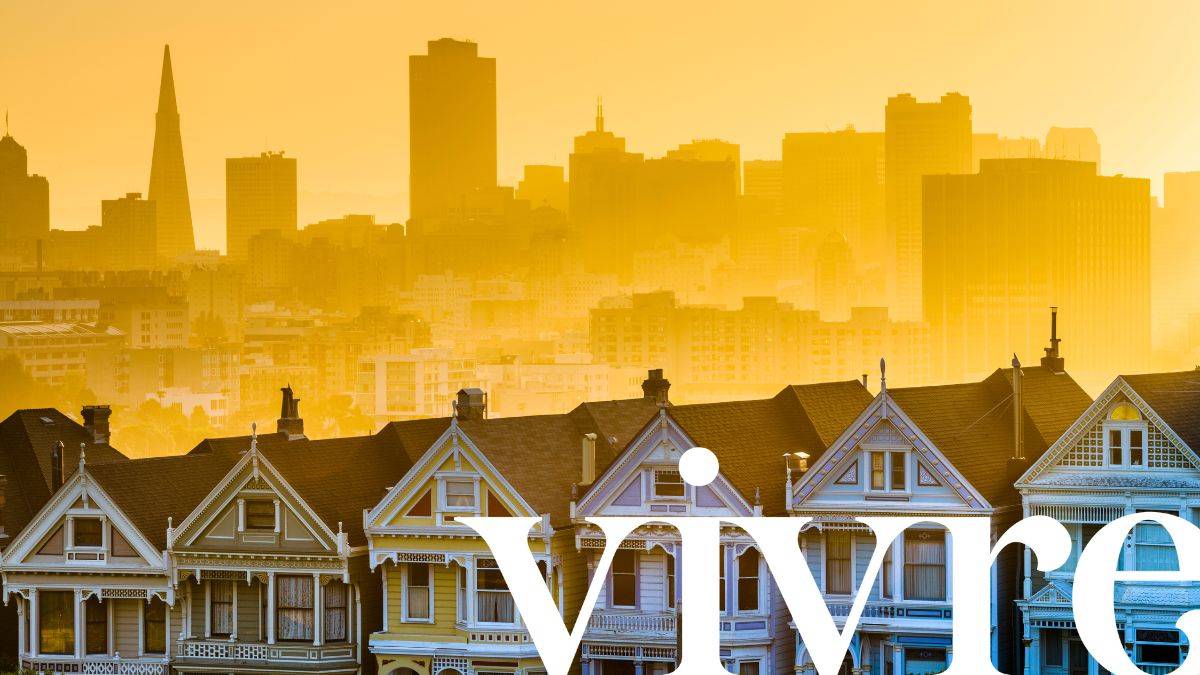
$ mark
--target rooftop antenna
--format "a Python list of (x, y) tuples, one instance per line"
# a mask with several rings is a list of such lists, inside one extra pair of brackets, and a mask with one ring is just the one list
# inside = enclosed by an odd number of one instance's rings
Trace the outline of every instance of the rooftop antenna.
[(9, 137), (11, 136), (9, 116), (9, 110), (6, 106), (5, 115), (5, 136)]
[(596, 130), (598, 132), (604, 132), (604, 124), (603, 107), (602, 96), (597, 96)]

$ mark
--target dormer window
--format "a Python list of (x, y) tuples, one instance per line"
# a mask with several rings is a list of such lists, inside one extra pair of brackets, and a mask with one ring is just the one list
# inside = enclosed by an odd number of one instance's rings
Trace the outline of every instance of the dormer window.
[(653, 473), (653, 484), (654, 496), (657, 498), (682, 498), (685, 494), (684, 483), (678, 470), (670, 469), (656, 469)]
[(1127, 402), (1123, 402), (1116, 405), (1109, 414), (1105, 424), (1105, 436), (1106, 454), (1110, 466), (1119, 467), (1142, 467), (1146, 465), (1146, 440), (1147, 426), (1140, 413), (1133, 405)]
[(99, 548), (103, 546), (103, 521), (98, 518), (74, 518), (73, 523), (73, 529), (72, 544), (74, 548)]
[(903, 451), (871, 451), (867, 453), (869, 483), (867, 488), (871, 492), (904, 492), (908, 491), (907, 476), (907, 453)]
[(273, 500), (265, 500), (258, 499), (245, 501), (245, 529), (249, 531), (274, 531), (276, 522), (275, 504)]
[(474, 510), (476, 504), (475, 497), (475, 489), (474, 482), (469, 480), (447, 480), (445, 484), (445, 505), (449, 508), (455, 510)]

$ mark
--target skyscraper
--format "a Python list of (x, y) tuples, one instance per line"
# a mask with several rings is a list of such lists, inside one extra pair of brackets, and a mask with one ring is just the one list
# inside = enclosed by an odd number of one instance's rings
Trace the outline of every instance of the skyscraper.
[(413, 219), (441, 218), (462, 207), (464, 198), (474, 190), (495, 187), (497, 179), (496, 92), (496, 62), (494, 58), (481, 58), (476, 43), (444, 38), (428, 42), (428, 54), (409, 56), (410, 112), (410, 212)]
[(161, 250), (158, 240), (161, 230), (157, 222), (155, 201), (143, 199), (141, 193), (129, 193), (120, 199), (102, 200), (101, 207), (103, 250), (95, 252), (101, 267), (107, 266), (117, 270), (150, 269), (157, 267), (156, 253)]
[(164, 50), (148, 198), (156, 203), (158, 232), (157, 241), (157, 254), (160, 259), (169, 262), (195, 251), (195, 244), (181, 138), (179, 113), (177, 107), (169, 45)]
[(27, 154), (25, 148), (16, 142), (8, 131), (6, 114), (6, 134), (0, 138), (0, 241), (9, 242), (45, 238), (49, 231), (49, 206), (48, 183), (44, 177), (28, 174)]
[(851, 126), (840, 132), (787, 133), (782, 146), (784, 211), (790, 222), (819, 234), (820, 240), (838, 240), (831, 233), (841, 235), (858, 265), (878, 268), (883, 266), (885, 245), (884, 220), (884, 133), (858, 132)]
[(1094, 162), (1099, 173), (1101, 164), (1101, 150), (1097, 135), (1093, 129), (1085, 127), (1072, 128), (1060, 127), (1051, 127), (1047, 134), (1045, 145), (1045, 157), (1053, 159)]
[(1152, 273), (1153, 296), (1151, 301), (1154, 327), (1153, 336), (1156, 348), (1166, 349), (1171, 357), (1180, 356), (1189, 345), (1188, 326), (1200, 312), (1200, 281), (1195, 273), (1200, 266), (1200, 172), (1168, 172), (1164, 177), (1164, 206), (1151, 221), (1151, 258), (1154, 262)]
[(921, 319), (922, 243), (922, 176), (971, 173), (972, 167), (972, 110), (968, 97), (955, 93), (944, 94), (938, 102), (919, 102), (907, 92), (890, 98), (885, 109), (885, 212), (888, 246), (888, 281), (894, 317), (903, 320)]
[(559, 211), (565, 214), (568, 209), (568, 184), (564, 176), (564, 167), (553, 165), (525, 165), (524, 170), (524, 178), (518, 183), (515, 198), (528, 201), (532, 208), (548, 207)]
[(1146, 366), (1150, 343), (1149, 180), (1097, 174), (1093, 163), (1042, 159), (983, 160), (979, 174), (927, 176), (924, 180), (924, 306), (933, 344), (934, 376), (952, 382), (988, 372), (1016, 352), (1024, 362), (1033, 362), (1048, 339), (1049, 306), (1060, 306), (1059, 333), (1068, 340), (1071, 371), (1100, 386), (1115, 372), (1136, 371)]
[(691, 142), (679, 145), (676, 149), (669, 150), (666, 155), (666, 159), (671, 159), (714, 162), (730, 162), (734, 163), (735, 194), (742, 195), (742, 190), (740, 148), (738, 144), (719, 139), (698, 139)]
[(275, 230), (286, 236), (296, 233), (298, 223), (297, 208), (297, 162), (295, 158), (284, 157), (283, 152), (263, 152), (258, 157), (226, 158), (226, 251), (231, 261), (246, 261), (249, 251), (249, 243), (255, 235), (268, 230)]

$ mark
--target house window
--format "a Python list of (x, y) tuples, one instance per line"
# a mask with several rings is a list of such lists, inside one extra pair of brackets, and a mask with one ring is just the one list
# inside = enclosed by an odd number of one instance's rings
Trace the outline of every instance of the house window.
[(75, 646), (74, 629), (74, 592), (65, 591), (42, 591), (38, 593), (39, 629), (39, 637), (40, 653), (60, 655), (73, 654)]
[(468, 593), (466, 570), (464, 567), (458, 567), (456, 577), (456, 590), (457, 602), (456, 617), (459, 622), (466, 622), (468, 614), (467, 611), (467, 591)]
[(313, 640), (314, 606), (314, 579), (310, 576), (277, 576), (277, 636), (279, 640), (308, 641)]
[(1105, 425), (1105, 438), (1110, 466), (1121, 466), (1140, 467), (1145, 466), (1147, 426), (1137, 409), (1126, 401), (1117, 405), (1109, 415)]
[(889, 545), (885, 553), (882, 566), (881, 579), (881, 597), (890, 599), (893, 598), (893, 581), (892, 577), (893, 573), (893, 547)]
[(275, 503), (271, 500), (247, 500), (245, 504), (245, 529), (256, 531), (274, 531), (276, 522)]
[(676, 607), (676, 583), (675, 560), (674, 556), (666, 555), (665, 560), (667, 587), (667, 607), (673, 609)]
[(165, 654), (166, 646), (166, 604), (158, 598), (154, 598), (144, 605), (143, 614), (144, 646), (143, 653), (148, 654)]
[(920, 530), (905, 534), (904, 585), (904, 595), (905, 599), (928, 600), (945, 600), (946, 586), (946, 556), (944, 531)]
[(759, 552), (753, 548), (748, 548), (738, 560), (738, 570), (739, 574), (737, 592), (738, 611), (754, 612), (759, 610)]
[(428, 564), (409, 563), (405, 565), (403, 584), (405, 616), (406, 620), (428, 621), (431, 617), (430, 568)]
[(469, 480), (447, 480), (444, 485), (445, 491), (445, 506), (452, 510), (473, 510), (476, 506), (474, 481)]
[(216, 636), (228, 636), (233, 635), (234, 581), (209, 581), (210, 605), (210, 634)]
[(478, 568), (477, 572), (476, 587), (477, 621), (484, 623), (499, 623), (512, 624), (515, 619), (514, 603), (506, 583), (500, 571), (493, 568)]
[(86, 642), (86, 654), (106, 654), (108, 650), (108, 611), (106, 606), (93, 596), (85, 602)]
[(723, 614), (726, 610), (726, 597), (727, 593), (726, 574), (725, 551), (724, 547), (719, 547), (719, 609)]
[(851, 591), (852, 578), (851, 573), (851, 533), (834, 531), (828, 533), (827, 540), (826, 567), (826, 593), (840, 595), (849, 595)]
[(759, 675), (760, 671), (760, 663), (757, 661), (744, 661), (739, 663), (738, 668), (738, 675)]
[(1140, 629), (1135, 631), (1135, 654), (1138, 665), (1168, 665), (1175, 666), (1180, 664), (1181, 654), (1179, 631), (1173, 630), (1162, 630)]
[(683, 497), (685, 493), (684, 483), (678, 470), (666, 469), (657, 469), (653, 472), (654, 482), (654, 496), (659, 497), (674, 498)]
[(324, 632), (324, 639), (328, 642), (341, 642), (347, 640), (347, 624), (348, 588), (342, 581), (332, 581), (323, 588), (324, 612), (323, 620)]
[(1054, 667), (1062, 667), (1064, 658), (1063, 649), (1063, 636), (1061, 630), (1057, 629), (1048, 629), (1042, 631), (1041, 642), (1044, 665)]
[(1156, 522), (1141, 522), (1134, 529), (1135, 553), (1135, 569), (1139, 571), (1179, 571), (1179, 566), (1177, 553), (1172, 538), (1164, 527)]
[(612, 563), (611, 580), (611, 601), (613, 607), (637, 607), (637, 566), (638, 562), (636, 552), (625, 549), (621, 549), (616, 552)]
[(870, 470), (869, 490), (873, 492), (903, 492), (908, 490), (907, 477), (907, 453), (903, 451), (872, 451), (867, 454)]
[(103, 527), (101, 519), (97, 518), (75, 518), (73, 521), (73, 532), (72, 543), (73, 547), (90, 547), (97, 548), (103, 546)]

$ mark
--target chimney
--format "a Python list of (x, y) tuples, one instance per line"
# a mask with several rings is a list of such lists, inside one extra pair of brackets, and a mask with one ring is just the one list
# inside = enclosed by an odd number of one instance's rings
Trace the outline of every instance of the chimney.
[(459, 420), (482, 420), (486, 418), (487, 396), (480, 388), (473, 387), (459, 390), (455, 403), (455, 417)]
[(1061, 341), (1057, 336), (1057, 317), (1058, 307), (1055, 306), (1051, 308), (1051, 329), (1050, 346), (1045, 348), (1044, 347), (1045, 355), (1040, 361), (1041, 366), (1050, 370), (1055, 373), (1065, 373), (1065, 359), (1060, 356), (1059, 344)]
[(82, 407), (81, 415), (84, 421), (84, 427), (90, 434), (95, 444), (108, 444), (110, 436), (110, 423), (111, 409), (109, 405), (86, 405)]
[(595, 481), (596, 447), (597, 435), (594, 433), (588, 433), (583, 435), (582, 440), (582, 471), (580, 484), (585, 486), (590, 485)]
[(670, 381), (664, 378), (662, 369), (652, 369), (648, 371), (648, 375), (641, 385), (645, 399), (653, 400), (660, 406), (666, 406), (670, 405), (668, 393), (669, 395)]
[(300, 400), (294, 397), (294, 393), (289, 384), (288, 386), (281, 388), (282, 397), (280, 417), (277, 421), (277, 431), (286, 435), (288, 440), (293, 440), (305, 438), (304, 431), (304, 423), (299, 414), (298, 407)]
[(1008, 478), (1010, 482), (1016, 482), (1028, 467), (1024, 450), (1023, 421), (1024, 410), (1022, 393), (1023, 377), (1024, 377), (1020, 362), (1015, 352), (1012, 359), (1012, 391), (1011, 398), (1013, 414), (1013, 432), (1014, 440), (1013, 453), (1008, 462)]
[(52, 447), (50, 459), (51, 461), (51, 482), (50, 487), (52, 493), (56, 492), (62, 487), (64, 480), (64, 471), (65, 447), (63, 441), (56, 441)]

